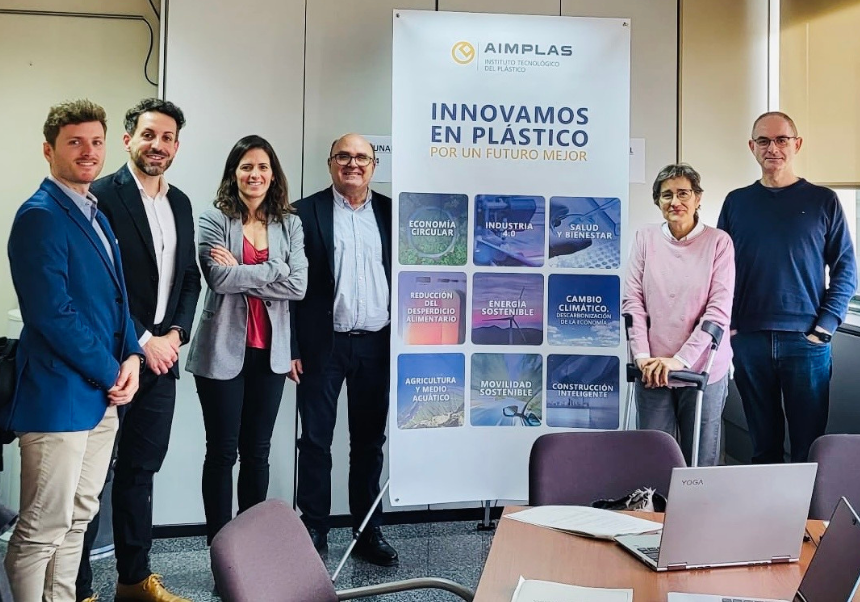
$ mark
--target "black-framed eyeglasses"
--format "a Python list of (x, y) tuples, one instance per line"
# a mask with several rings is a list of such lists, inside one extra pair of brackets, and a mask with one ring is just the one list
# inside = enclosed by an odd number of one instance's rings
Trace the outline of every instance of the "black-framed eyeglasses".
[(693, 190), (689, 189), (679, 189), (676, 191), (667, 190), (660, 193), (660, 199), (665, 202), (671, 202), (676, 195), (678, 200), (684, 202), (690, 200), (693, 196)]
[(367, 167), (373, 161), (373, 157), (363, 154), (353, 155), (346, 153), (338, 153), (331, 156), (329, 160), (334, 160), (339, 166), (347, 166), (353, 159), (358, 167)]
[(774, 138), (762, 137), (754, 138), (754, 142), (757, 147), (761, 149), (765, 149), (769, 147), (771, 143), (775, 144), (777, 148), (784, 148), (788, 145), (790, 141), (796, 139), (798, 136), (778, 136)]

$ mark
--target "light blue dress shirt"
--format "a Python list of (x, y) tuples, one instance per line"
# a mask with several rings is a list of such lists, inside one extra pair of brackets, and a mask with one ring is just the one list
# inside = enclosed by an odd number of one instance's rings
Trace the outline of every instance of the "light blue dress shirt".
[(384, 268), (382, 242), (373, 209), (370, 189), (363, 205), (354, 209), (344, 197), (333, 187), (334, 199), (333, 222), (335, 294), (333, 311), (334, 331), (347, 332), (354, 330), (379, 331), (390, 323), (389, 302), (390, 292)]
[(98, 202), (95, 196), (88, 192), (85, 197), (56, 179), (52, 175), (47, 177), (54, 183), (68, 196), (81, 211), (94, 230), (104, 247), (113, 265), (114, 259), (112, 250), (106, 234), (99, 223), (96, 219), (96, 215), (98, 210)]

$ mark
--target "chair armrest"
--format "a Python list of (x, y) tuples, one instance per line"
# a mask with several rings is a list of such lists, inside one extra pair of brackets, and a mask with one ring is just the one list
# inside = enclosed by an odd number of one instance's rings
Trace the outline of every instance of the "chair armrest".
[(419, 589), (439, 589), (450, 592), (469, 602), (474, 599), (474, 593), (467, 588), (450, 580), (440, 578), (429, 577), (403, 580), (380, 584), (340, 590), (336, 592), (338, 600), (348, 600), (370, 596)]

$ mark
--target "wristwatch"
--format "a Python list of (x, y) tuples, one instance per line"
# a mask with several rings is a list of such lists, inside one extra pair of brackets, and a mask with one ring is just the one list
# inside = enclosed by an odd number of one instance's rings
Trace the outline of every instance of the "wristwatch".
[(825, 332), (818, 330), (813, 329), (812, 331), (808, 333), (814, 336), (819, 339), (823, 343), (827, 343), (831, 342), (832, 336), (830, 333)]
[(179, 336), (180, 340), (180, 344), (186, 344), (189, 339), (188, 335), (185, 330), (181, 327), (177, 326), (172, 326), (169, 330), (175, 330)]

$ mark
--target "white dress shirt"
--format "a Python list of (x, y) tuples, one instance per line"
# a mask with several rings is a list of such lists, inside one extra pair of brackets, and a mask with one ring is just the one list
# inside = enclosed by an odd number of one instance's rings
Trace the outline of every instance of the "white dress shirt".
[[(156, 309), (153, 321), (159, 325), (164, 319), (168, 301), (171, 293), (175, 270), (177, 243), (177, 236), (174, 215), (166, 195), (170, 187), (163, 176), (160, 177), (158, 191), (154, 197), (150, 197), (146, 192), (137, 177), (130, 162), (128, 168), (138, 188), (148, 221), (154, 247), (158, 274), (158, 292)], [(153, 335), (147, 330), (140, 338), (139, 343), (142, 347)]]

